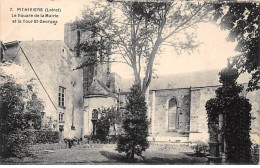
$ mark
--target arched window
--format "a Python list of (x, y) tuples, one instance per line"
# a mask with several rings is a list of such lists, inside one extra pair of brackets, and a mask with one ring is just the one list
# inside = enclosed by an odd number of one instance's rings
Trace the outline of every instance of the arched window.
[(92, 112), (92, 120), (98, 120), (98, 112), (95, 108)]
[(178, 123), (177, 108), (177, 102), (174, 98), (169, 101), (168, 116), (168, 129), (171, 130), (176, 130), (178, 127)]

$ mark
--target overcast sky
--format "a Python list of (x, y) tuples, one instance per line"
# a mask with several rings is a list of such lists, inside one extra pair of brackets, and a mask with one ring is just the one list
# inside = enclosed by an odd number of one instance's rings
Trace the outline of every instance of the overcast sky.
[[(64, 23), (74, 20), (77, 16), (80, 17), (83, 5), (89, 2), (86, 0), (20, 0), (1, 0), (1, 21), (0, 38), (3, 42), (7, 42), (17, 40), (21, 41), (26, 40), (63, 40), (64, 34)], [(165, 48), (160, 56), (156, 58), (156, 62), (160, 64), (155, 66), (157, 75), (174, 74), (215, 69), (220, 69), (226, 66), (228, 57), (238, 54), (234, 50), (236, 43), (225, 42), (228, 32), (221, 31), (217, 26), (211, 23), (204, 23), (199, 25), (197, 30), (198, 40), (202, 43), (199, 48), (190, 55), (186, 54), (178, 55), (170, 48)], [(62, 12), (58, 13), (58, 24), (46, 24), (12, 23), (13, 18), (11, 14), (18, 14), (22, 12), (16, 12), (17, 8), (60, 8)], [(124, 64), (114, 64), (112, 66), (112, 71), (116, 72), (123, 78), (130, 78), (132, 73), (131, 69)], [(9, 11), (11, 7), (13, 11)], [(26, 15), (26, 12), (21, 13)]]

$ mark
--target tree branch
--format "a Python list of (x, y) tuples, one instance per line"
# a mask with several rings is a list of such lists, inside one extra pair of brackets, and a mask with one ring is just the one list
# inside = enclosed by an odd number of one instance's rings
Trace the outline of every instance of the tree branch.
[(205, 2), (198, 10), (185, 21), (175, 28), (173, 31), (163, 38), (162, 37), (162, 42), (169, 38), (170, 37), (174, 34), (175, 34), (178, 29), (190, 21), (193, 17), (197, 15), (197, 13), (205, 6)]

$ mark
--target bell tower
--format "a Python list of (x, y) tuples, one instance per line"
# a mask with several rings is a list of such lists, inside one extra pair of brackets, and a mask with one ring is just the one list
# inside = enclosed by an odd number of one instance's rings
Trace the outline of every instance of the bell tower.
[[(116, 92), (115, 86), (115, 74), (111, 73), (111, 65), (110, 61), (109, 56), (110, 51), (105, 52), (101, 52), (104, 44), (100, 44), (106, 42), (100, 37), (93, 37), (92, 33), (85, 30), (79, 29), (72, 23), (66, 23), (64, 29), (64, 41), (70, 50), (74, 53), (76, 57), (78, 57), (82, 65), (81, 66), (83, 70), (83, 86), (84, 96), (86, 96), (94, 93), (91, 87), (94, 80), (98, 80), (101, 85), (112, 92)], [(97, 46), (102, 48), (97, 51), (94, 48), (92, 52), (89, 52), (90, 49), (80, 49), (79, 46), (83, 43), (95, 44), (91, 47), (95, 47)], [(88, 52), (84, 52), (84, 50), (89, 50)]]

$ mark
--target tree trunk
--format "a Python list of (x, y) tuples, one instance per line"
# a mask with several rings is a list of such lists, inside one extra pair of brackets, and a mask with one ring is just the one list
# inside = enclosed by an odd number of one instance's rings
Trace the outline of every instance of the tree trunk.
[(159, 36), (154, 46), (153, 50), (149, 59), (150, 59), (147, 66), (145, 76), (143, 80), (142, 95), (145, 96), (146, 91), (149, 86), (151, 82), (153, 70), (153, 65), (155, 57), (161, 43), (161, 39)]
[(136, 84), (140, 86), (141, 88), (141, 80), (140, 75), (137, 70), (137, 68), (134, 64), (133, 66), (134, 75), (135, 79), (134, 84)]

